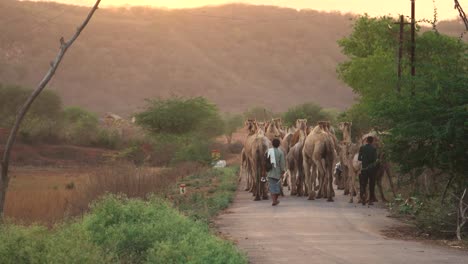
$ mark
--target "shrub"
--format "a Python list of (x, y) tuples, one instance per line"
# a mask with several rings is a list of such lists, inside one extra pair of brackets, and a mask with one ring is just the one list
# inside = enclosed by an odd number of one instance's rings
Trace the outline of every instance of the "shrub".
[(193, 141), (187, 145), (179, 148), (174, 157), (173, 162), (176, 163), (191, 161), (197, 162), (205, 164), (209, 164), (212, 160), (211, 153), (211, 145), (210, 141), (198, 139)]
[[(49, 91), (43, 91), (38, 97), (31, 107), (23, 122), (19, 132), (19, 139), (25, 142), (30, 143), (40, 141), (57, 141), (61, 128), (61, 117), (62, 103), (60, 98), (55, 92)], [(13, 124), (19, 109), (26, 100), (28, 96), (32, 93), (32, 89), (23, 88), (18, 86), (0, 85), (0, 116), (0, 127), (10, 128)]]
[(118, 261), (130, 263), (207, 263), (217, 259), (221, 263), (245, 263), (245, 259), (235, 249), (232, 245), (211, 235), (207, 227), (193, 222), (179, 214), (165, 202), (154, 197), (149, 201), (133, 200), (116, 196), (108, 196), (93, 206), (93, 212), (84, 221), (85, 228), (90, 235), (93, 242), (101, 246), (107, 251), (116, 252)]
[(117, 130), (109, 129), (99, 129), (97, 136), (93, 145), (97, 147), (102, 147), (110, 149), (115, 149), (119, 147), (122, 140)]
[(96, 141), (99, 130), (99, 122), (98, 117), (94, 114), (78, 107), (68, 107), (64, 109), (64, 121), (65, 125), (64, 132), (64, 139), (68, 142), (79, 145), (84, 145), (88, 146)]
[(69, 225), (57, 227), (55, 231), (48, 231), (45, 227), (37, 226), (24, 227), (7, 224), (0, 227), (0, 231), (2, 238), (0, 241), (0, 263), (10, 264), (23, 263), (58, 263), (110, 263), (110, 257), (106, 256), (101, 249), (92, 243), (89, 239), (88, 233), (84, 231), (79, 223), (74, 223)]
[(295, 126), (296, 120), (299, 119), (307, 119), (307, 124), (313, 126), (319, 121), (326, 120), (330, 120), (331, 116), (323, 111), (321, 107), (314, 103), (305, 103), (300, 105), (295, 106), (287, 110), (283, 115), (283, 121), (286, 126)]
[(237, 114), (232, 114), (226, 113), (223, 118), (224, 122), (224, 134), (227, 140), (227, 144), (231, 144), (232, 138), (233, 133), (237, 131), (243, 124), (243, 119), (241, 115)]
[(223, 131), (223, 123), (216, 106), (202, 97), (187, 98), (174, 97), (166, 100), (160, 99), (149, 100), (145, 111), (136, 114), (136, 122), (150, 133), (155, 134), (196, 135), (211, 138), (220, 135)]
[(270, 120), (276, 116), (276, 114), (271, 110), (264, 107), (257, 106), (249, 109), (243, 114), (245, 119), (265, 120)]

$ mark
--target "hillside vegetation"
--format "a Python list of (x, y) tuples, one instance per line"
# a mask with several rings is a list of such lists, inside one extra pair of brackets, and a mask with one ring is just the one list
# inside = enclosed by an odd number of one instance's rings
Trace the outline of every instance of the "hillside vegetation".
[[(336, 79), (336, 64), (344, 59), (335, 41), (350, 33), (351, 26), (350, 15), (309, 11), (298, 12), (292, 9), (241, 5), (229, 5), (186, 10), (171, 10), (140, 8), (101, 9), (67, 56), (50, 86), (64, 98), (65, 104), (78, 105), (97, 112), (113, 111), (119, 114), (129, 114), (144, 104), (144, 99), (159, 96), (166, 97), (171, 95), (204, 96), (218, 104), (224, 111), (242, 111), (253, 105), (264, 105), (276, 111), (283, 111), (289, 106), (298, 102), (315, 101), (326, 107), (344, 108), (353, 102), (352, 91)], [(36, 84), (46, 70), (57, 49), (60, 36), (69, 36), (87, 12), (87, 8), (48, 3), (1, 1), (0, 6), (0, 33), (0, 82), (28, 86)]]
[[(267, 6), (234, 5), (177, 10), (156, 9), (139, 7), (129, 8), (101, 9), (69, 53), (49, 87), (58, 91), (67, 105), (78, 105), (101, 113), (111, 111), (123, 115), (133, 112), (143, 105), (144, 98), (165, 97), (172, 95), (204, 96), (213, 101), (226, 111), (242, 111), (254, 105), (262, 105), (277, 111), (285, 111), (290, 105), (313, 101), (325, 107), (345, 108), (353, 103), (353, 91), (337, 79), (336, 65), (345, 59), (336, 42), (351, 32), (352, 14), (325, 13), (309, 10), (296, 11), (292, 9)], [(56, 53), (60, 36), (70, 36), (87, 12), (88, 8), (51, 3), (20, 2), (9, 0), (0, 2), (0, 82), (28, 86), (36, 84), (47, 69), (50, 61)], [(458, 36), (463, 27), (455, 22), (439, 26)]]

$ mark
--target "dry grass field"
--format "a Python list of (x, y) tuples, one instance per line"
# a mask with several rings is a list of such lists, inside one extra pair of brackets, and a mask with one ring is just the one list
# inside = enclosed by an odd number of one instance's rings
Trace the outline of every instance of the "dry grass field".
[(64, 219), (81, 215), (86, 212), (93, 200), (106, 193), (122, 193), (130, 197), (145, 197), (151, 193), (157, 193), (163, 195), (174, 186), (179, 178), (202, 169), (198, 164), (185, 164), (172, 169), (153, 168), (143, 167), (139, 168), (129, 164), (114, 164), (109, 166), (89, 167), (49, 168), (39, 167), (13, 167), (11, 173), (12, 178), (6, 200), (5, 215), (14, 222), (26, 224), (37, 223), (45, 224), (50, 226)]

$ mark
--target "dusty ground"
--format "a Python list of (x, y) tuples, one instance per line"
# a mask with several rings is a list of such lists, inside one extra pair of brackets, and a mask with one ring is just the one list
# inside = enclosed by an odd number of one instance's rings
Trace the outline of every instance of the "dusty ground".
[(304, 198), (291, 197), (287, 196), (281, 199), (281, 204), (276, 207), (271, 207), (271, 201), (254, 202), (249, 194), (243, 191), (238, 191), (235, 201), (231, 208), (217, 219), (216, 223), (221, 233), (235, 241), (241, 249), (247, 253), (251, 263), (367, 263), (468, 263), (468, 252), (420, 242), (391, 239), (384, 236), (381, 230), (386, 230), (390, 227), (403, 224), (388, 217), (385, 209), (374, 207), (370, 208), (355, 204), (349, 204), (341, 191), (337, 192), (337, 200), (333, 203), (329, 203), (324, 200), (309, 201)]

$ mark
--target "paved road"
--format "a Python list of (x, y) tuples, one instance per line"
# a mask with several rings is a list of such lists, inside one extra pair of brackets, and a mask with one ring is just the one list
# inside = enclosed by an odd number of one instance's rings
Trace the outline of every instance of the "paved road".
[(395, 220), (387, 217), (386, 209), (370, 208), (354, 204), (349, 204), (341, 191), (337, 191), (337, 200), (333, 203), (329, 203), (323, 200), (308, 201), (304, 198), (291, 197), (287, 196), (281, 199), (281, 204), (276, 207), (271, 207), (271, 201), (254, 202), (249, 194), (243, 191), (238, 191), (235, 201), (229, 210), (218, 218), (216, 222), (221, 232), (236, 241), (239, 247), (247, 253), (251, 263), (287, 263), (291, 264), (310, 263), (326, 264), (331, 263), (357, 263), (361, 264), (368, 263), (382, 264), (387, 263), (422, 263), (426, 264), (431, 263), (468, 263), (468, 252), (415, 242), (387, 239), (379, 232), (389, 226), (400, 224)]

